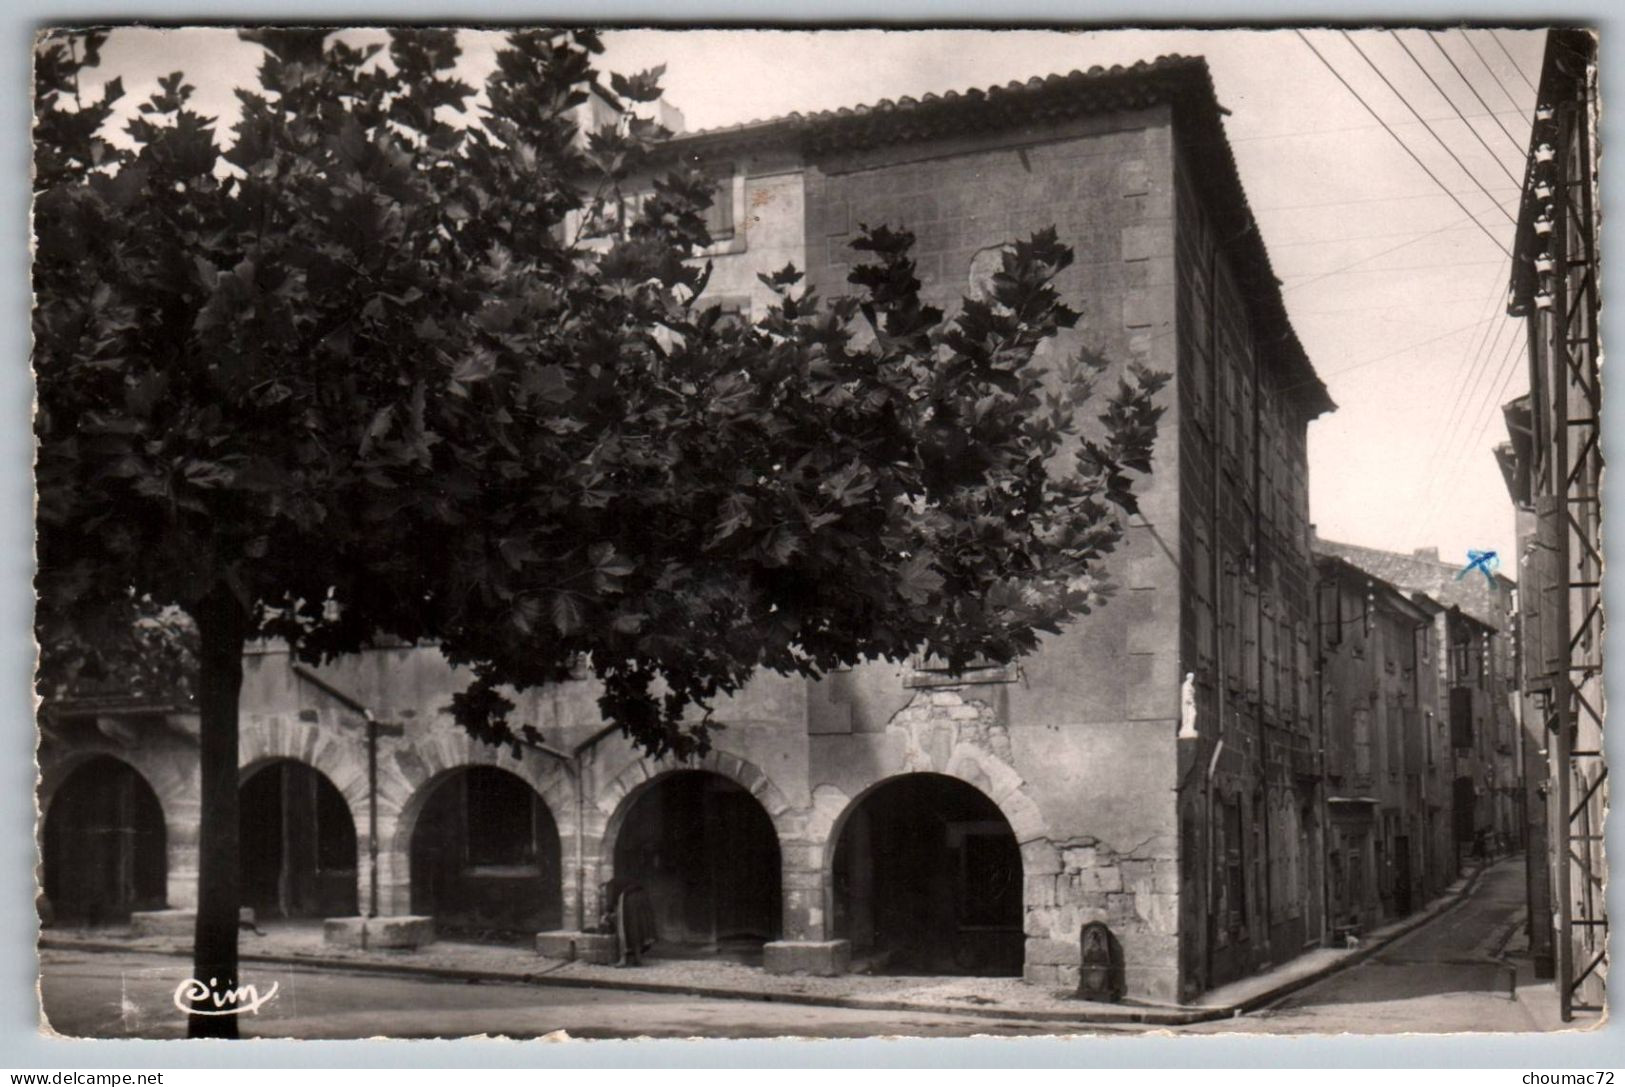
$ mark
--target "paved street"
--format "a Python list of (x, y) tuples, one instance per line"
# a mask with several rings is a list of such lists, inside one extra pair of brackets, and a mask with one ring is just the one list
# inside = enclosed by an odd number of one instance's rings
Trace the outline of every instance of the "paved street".
[[(815, 1037), (1015, 1035), (1054, 1033), (1054, 1024), (1034, 1024), (927, 1013), (876, 1012), (764, 1002), (724, 1000), (606, 990), (490, 983), (473, 984), (311, 970), (277, 965), (252, 966), (245, 979), (264, 991), (275, 981), (280, 991), (257, 1015), (242, 1016), (243, 1035), (316, 1039), (368, 1037), (461, 1037), (484, 1034), (531, 1038), (562, 1030), (574, 1037)], [(45, 951), (42, 990), (46, 1014), (54, 1028), (65, 1035), (104, 1037), (180, 1037), (185, 1023), (170, 997), (188, 973), (185, 960), (172, 956)]]
[(1510, 980), (1507, 966), (1487, 960), (1510, 941), (1520, 947), (1525, 888), (1522, 858), (1510, 858), (1487, 870), (1471, 898), (1439, 919), (1402, 938), (1363, 963), (1289, 997), (1273, 1008), (1239, 1019), (1185, 1028), (1191, 1032), (1350, 1033), (1384, 1033), (1486, 1031), (1532, 1031), (1555, 1028), (1542, 1004), (1556, 1004), (1549, 984), (1533, 988), (1527, 968), (1521, 972), (1521, 1001), (1509, 999)]
[[(583, 988), (430, 980), (276, 965), (253, 965), (245, 979), (263, 990), (277, 982), (278, 994), (256, 1015), (243, 1016), (244, 1035), (313, 1038), (398, 1037), (456, 1037), (480, 1034), (537, 1037), (562, 1030), (574, 1037), (771, 1037), (776, 1036), (851, 1037), (893, 1034), (923, 1036), (1055, 1034), (1074, 1031), (1065, 1025), (919, 1012), (872, 1011)], [(1180, 1032), (1367, 1033), (1540, 1030), (1554, 1025), (1530, 1010), (1551, 1002), (1550, 989), (1523, 989), (1524, 1001), (1510, 1000), (1508, 969), (1488, 960), (1507, 940), (1522, 911), (1522, 862), (1513, 858), (1487, 871), (1471, 899), (1359, 965), (1297, 993), (1274, 1008), (1244, 1018), (1180, 1028)], [(187, 973), (185, 959), (157, 954), (45, 950), (41, 988), (47, 1014), (55, 1030), (68, 1035), (108, 1037), (173, 1037), (182, 1035), (185, 1023), (170, 998)], [(1090, 1032), (1123, 1033), (1147, 1028), (1090, 1026)]]

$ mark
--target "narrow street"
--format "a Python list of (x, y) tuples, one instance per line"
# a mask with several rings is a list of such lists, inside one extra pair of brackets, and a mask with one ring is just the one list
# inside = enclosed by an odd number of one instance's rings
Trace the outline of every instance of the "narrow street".
[[(812, 1037), (1017, 1035), (1138, 1032), (1143, 1027), (1058, 1024), (921, 1012), (875, 1011), (581, 988), (421, 979), (312, 968), (258, 965), (245, 978), (263, 991), (277, 983), (277, 995), (256, 1014), (243, 1016), (244, 1036), (322, 1038), (397, 1037), (456, 1037), (485, 1034), (532, 1038), (563, 1030), (573, 1037)], [(1414, 1031), (1524, 1031), (1548, 1029), (1531, 1010), (1531, 1000), (1511, 1000), (1509, 966), (1492, 959), (1520, 923), (1523, 900), (1522, 862), (1514, 857), (1487, 871), (1469, 900), (1367, 960), (1251, 1016), (1177, 1029), (1183, 1033), (1390, 1033)], [(178, 1037), (185, 1023), (170, 997), (186, 975), (186, 960), (165, 955), (47, 950), (42, 953), (42, 995), (51, 1026), (61, 1034), (98, 1037)], [(1549, 991), (1526, 991), (1532, 1001), (1549, 1001)]]
[(1519, 976), (1523, 1000), (1511, 1000), (1511, 968), (1493, 958), (1504, 946), (1521, 947), (1525, 886), (1522, 857), (1503, 859), (1487, 871), (1468, 900), (1358, 965), (1292, 995), (1273, 1007), (1239, 1019), (1189, 1027), (1189, 1032), (1264, 1032), (1281, 1034), (1540, 1031), (1554, 1028), (1555, 1002), (1549, 983), (1534, 989), (1526, 962)]

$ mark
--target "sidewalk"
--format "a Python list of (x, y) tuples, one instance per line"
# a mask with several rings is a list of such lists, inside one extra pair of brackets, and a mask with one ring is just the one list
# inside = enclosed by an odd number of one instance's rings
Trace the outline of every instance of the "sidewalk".
[[(833, 977), (770, 975), (756, 967), (715, 959), (656, 960), (640, 967), (624, 968), (542, 959), (526, 948), (441, 940), (415, 951), (344, 949), (323, 944), (320, 924), (277, 926), (262, 936), (244, 932), (240, 949), (243, 962), (454, 980), (598, 988), (870, 1010), (926, 1012), (1065, 1024), (1141, 1024), (1177, 1026), (1237, 1016), (1264, 1007), (1332, 974), (1359, 963), (1397, 939), (1445, 913), (1471, 893), (1479, 875), (1475, 869), (1418, 913), (1368, 934), (1357, 949), (1321, 948), (1305, 953), (1272, 970), (1212, 990), (1188, 1006), (1080, 1002), (1068, 992), (1038, 987), (1017, 978), (872, 976), (855, 974)], [(41, 936), (40, 949), (190, 955), (190, 939), (181, 936), (131, 938), (114, 929), (53, 930)]]

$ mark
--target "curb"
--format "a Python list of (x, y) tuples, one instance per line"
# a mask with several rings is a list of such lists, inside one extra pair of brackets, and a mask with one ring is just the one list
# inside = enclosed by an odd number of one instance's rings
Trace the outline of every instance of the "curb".
[[(1474, 892), (1485, 868), (1472, 871), (1462, 889), (1440, 907), (1407, 919), (1383, 938), (1303, 976), (1231, 1004), (1174, 1008), (1124, 1006), (1073, 1011), (976, 1007), (875, 998), (768, 992), (664, 982), (551, 976), (550, 970), (522, 973), (384, 962), (363, 962), (298, 955), (241, 953), (240, 961), (377, 975), (418, 977), (452, 981), (613, 990), (855, 1010), (944, 1014), (986, 1019), (1075, 1024), (1184, 1026), (1241, 1016), (1266, 1007), (1367, 959), (1396, 941), (1452, 911)], [(93, 952), (133, 952), (189, 958), (190, 950), (138, 948), (110, 941), (67, 941), (40, 938), (39, 949)]]
[(1225, 1007), (1228, 1014), (1237, 1016), (1263, 1009), (1335, 974), (1364, 962), (1399, 940), (1449, 913), (1471, 896), (1487, 866), (1482, 866), (1470, 874), (1460, 891), (1437, 908), (1406, 919), (1380, 940), (1363, 947), (1317, 970), (1267, 991)]

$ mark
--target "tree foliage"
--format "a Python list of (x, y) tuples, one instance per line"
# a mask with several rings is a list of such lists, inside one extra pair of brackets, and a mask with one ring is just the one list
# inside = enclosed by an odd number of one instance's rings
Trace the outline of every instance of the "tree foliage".
[[(1162, 376), (1131, 370), (1085, 426), (1100, 360), (1035, 363), (1040, 344), (1077, 321), (1052, 284), (1074, 256), (1049, 230), (1009, 246), (988, 298), (967, 300), (952, 320), (922, 302), (905, 229), (864, 229), (850, 297), (817, 299), (791, 267), (766, 277), (779, 302), (754, 325), (725, 320), (705, 301), (708, 183), (696, 170), (659, 171), (661, 131), (644, 120), (579, 136), (573, 112), (590, 94), (598, 42), (590, 32), (513, 32), (498, 55), (476, 118), (452, 31), (408, 29), (365, 47), (320, 30), (248, 30), (266, 57), (228, 142), (188, 105), (193, 88), (173, 74), (110, 142), (106, 130), (123, 89), (115, 79), (97, 101), (79, 101), (78, 71), (96, 63), (101, 34), (48, 35), (37, 50), (35, 310), (41, 623), (90, 630), (133, 590), (187, 610), (223, 586), (246, 612), (249, 636), (283, 637), (306, 660), (357, 650), (378, 633), (437, 642), (476, 679), (454, 702), (461, 723), (491, 742), (533, 739), (501, 690), (558, 681), (583, 659), (603, 683), (602, 711), (651, 752), (689, 753), (706, 744), (704, 708), (763, 668), (799, 674), (930, 650), (952, 662), (1011, 659), (1099, 600), (1099, 562), (1120, 541), (1135, 473), (1148, 471)], [(585, 246), (575, 225), (644, 178), (646, 197), (616, 238)], [(658, 72), (612, 79), (623, 100), (657, 97)]]

